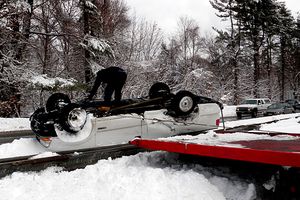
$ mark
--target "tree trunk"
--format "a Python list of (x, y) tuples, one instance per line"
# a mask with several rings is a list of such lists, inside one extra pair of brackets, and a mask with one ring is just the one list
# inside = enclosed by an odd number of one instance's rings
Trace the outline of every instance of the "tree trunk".
[[(92, 73), (89, 65), (90, 55), (89, 51), (86, 49), (85, 48), (84, 53), (85, 60), (84, 64), (85, 82), (88, 83), (91, 81), (91, 77)], [(83, 14), (84, 32), (84, 36), (86, 36), (90, 34), (89, 18), (88, 9), (86, 7), (86, 1), (84, 0), (83, 5)], [(87, 41), (85, 41), (85, 45), (87, 45)]]
[(48, 64), (50, 59), (49, 56), (50, 58), (49, 51), (49, 44), (51, 39), (50, 36), (46, 35), (48, 36), (45, 36), (44, 47), (44, 58), (43, 63), (42, 74), (47, 74), (49, 73), (50, 75), (50, 71), (48, 69)]
[(253, 59), (254, 65), (254, 97), (257, 98), (259, 97), (258, 89), (258, 84), (260, 76), (259, 71), (259, 47), (256, 40), (254, 40), (254, 45), (253, 43), (254, 51)]
[(234, 105), (236, 105), (240, 102), (237, 101), (239, 101), (238, 96), (238, 78), (239, 70), (238, 68), (236, 59), (234, 59), (232, 60), (234, 71), (234, 89), (233, 100)]
[(281, 58), (281, 68), (280, 72), (281, 88), (281, 93), (280, 100), (283, 101), (285, 96), (284, 94), (285, 92), (285, 72), (286, 64), (285, 55), (285, 51), (286, 41), (284, 37), (281, 37), (280, 41), (281, 45), (280, 49), (281, 55), (280, 54)]
[(19, 48), (18, 49), (17, 56), (20, 61), (22, 61), (24, 56), (24, 52), (27, 46), (28, 41), (30, 36), (30, 32), (31, 22), (33, 7), (33, 0), (28, 0), (27, 2), (30, 6), (30, 10), (28, 9), (24, 14), (23, 27), (23, 31), (22, 35), (23, 35), (22, 41)]
[(268, 85), (268, 96), (271, 100), (271, 83), (272, 85), (271, 78), (271, 74), (272, 58), (272, 51), (271, 42), (270, 42), (271, 40), (268, 36), (267, 41), (267, 45), (268, 43), (267, 50), (267, 69)]
[(13, 30), (13, 38), (11, 44), (12, 42), (12, 46), (14, 50), (15, 55), (15, 59), (17, 60), (21, 60), (19, 58), (19, 54), (20, 38), (20, 29), (19, 16), (16, 14), (12, 14), (11, 17), (11, 21), (10, 21), (12, 32)]

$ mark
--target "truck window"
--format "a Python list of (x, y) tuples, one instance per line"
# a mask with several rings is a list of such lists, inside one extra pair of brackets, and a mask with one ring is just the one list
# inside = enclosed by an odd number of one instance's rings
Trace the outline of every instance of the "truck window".
[(257, 100), (245, 100), (240, 104), (257, 104)]

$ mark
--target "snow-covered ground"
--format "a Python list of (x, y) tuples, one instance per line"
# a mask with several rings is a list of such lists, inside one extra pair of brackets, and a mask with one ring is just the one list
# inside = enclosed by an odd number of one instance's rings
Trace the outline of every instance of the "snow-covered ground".
[(0, 199), (8, 199), (13, 200), (26, 199), (77, 200), (94, 200), (123, 199), (134, 200), (147, 199), (151, 200), (162, 199), (166, 200), (171, 199), (206, 200), (239, 199), (243, 200), (254, 199), (256, 194), (254, 185), (229, 174), (218, 175), (222, 173), (210, 168), (203, 167), (199, 165), (187, 165), (178, 161), (176, 155), (160, 152), (153, 152), (151, 153), (141, 153), (134, 156), (124, 157), (113, 160), (101, 160), (95, 165), (88, 166), (84, 169), (80, 169), (70, 172), (66, 172), (62, 171), (58, 168), (50, 168), (39, 173), (30, 172), (28, 173), (16, 173), (0, 180), (0, 191), (1, 195)]
[[(196, 164), (188, 164), (182, 163), (177, 159), (176, 155), (164, 152), (152, 152), (150, 153), (142, 153), (132, 156), (128, 156), (112, 160), (100, 160), (97, 164), (88, 166), (84, 169), (80, 169), (70, 172), (63, 171), (59, 168), (50, 168), (41, 172), (15, 173), (9, 176), (0, 179), (0, 200), (8, 199), (12, 200), (17, 199), (60, 199), (58, 200), (69, 199), (78, 200), (85, 199), (89, 200), (98, 199), (199, 199), (208, 200), (212, 199), (217, 200), (226, 199), (239, 200), (256, 199), (256, 190), (254, 184), (246, 180), (241, 179), (229, 172), (230, 170), (206, 167)], [(243, 124), (265, 122), (288, 117), (292, 118), (274, 123), (263, 125), (260, 129), (265, 130), (285, 132), (300, 132), (300, 119), (296, 118), (299, 114), (283, 115), (230, 122), (226, 122), (226, 126), (237, 126)], [(35, 154), (41, 153), (40, 156), (45, 155), (50, 155), (33, 139), (27, 139), (23, 138), (12, 142), (12, 143), (0, 145), (0, 158), (4, 157)], [(6, 131), (13, 129), (17, 127), (23, 128), (22, 120), (14, 120), (6, 123), (1, 118), (0, 123), (6, 125)], [(251, 139), (252, 135), (238, 135), (244, 139)], [(208, 132), (207, 137), (211, 136), (212, 132)], [(199, 138), (205, 136), (202, 134)]]
[(29, 118), (0, 118), (0, 132), (10, 131), (17, 130), (28, 130), (30, 129), (30, 125)]
[[(226, 127), (227, 128), (231, 128), (239, 126), (255, 124), (265, 123), (274, 121), (279, 120), (285, 119), (292, 118), (299, 116), (300, 116), (300, 113), (296, 113), (292, 114), (286, 114), (270, 116), (257, 118), (245, 119), (240, 120), (236, 121), (229, 121), (225, 123)], [(277, 127), (276, 129), (278, 128), (277, 124), (275, 127)], [(283, 123), (285, 123), (284, 121)], [(284, 132), (286, 132), (285, 130)]]
[(300, 118), (291, 118), (286, 120), (275, 122), (269, 124), (265, 124), (261, 125), (261, 126), (260, 130), (264, 131), (286, 132), (284, 133), (300, 133)]
[(223, 116), (226, 117), (236, 117), (236, 106), (232, 105), (224, 105), (223, 112)]

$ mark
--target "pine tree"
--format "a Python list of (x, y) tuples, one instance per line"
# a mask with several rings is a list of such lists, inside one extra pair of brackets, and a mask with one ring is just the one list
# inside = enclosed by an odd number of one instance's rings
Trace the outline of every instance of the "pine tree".
[(286, 7), (285, 4), (281, 4), (279, 10), (279, 32), (278, 32), (280, 43), (279, 42), (280, 48), (280, 71), (279, 78), (281, 86), (281, 94), (280, 99), (283, 100), (285, 99), (286, 83), (287, 73), (286, 75), (288, 64), (289, 48), (291, 47), (292, 37), (292, 32), (295, 27), (293, 18), (290, 12)]
[(224, 68), (229, 67), (232, 72), (234, 81), (233, 84), (233, 103), (236, 104), (239, 102), (239, 79), (238, 77), (240, 72), (240, 68), (238, 65), (238, 58), (241, 52), (241, 26), (240, 21), (238, 18), (239, 13), (238, 12), (237, 2), (233, 0), (214, 0), (209, 2), (218, 12), (217, 16), (225, 20), (229, 20), (230, 28), (226, 31), (216, 30), (218, 33), (217, 40), (225, 43), (228, 48), (229, 52), (227, 64)]

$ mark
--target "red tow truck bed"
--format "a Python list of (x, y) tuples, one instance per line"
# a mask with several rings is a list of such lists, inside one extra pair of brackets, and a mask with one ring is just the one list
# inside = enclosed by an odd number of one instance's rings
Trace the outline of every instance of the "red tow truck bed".
[[(217, 158), (227, 159), (259, 163), (295, 167), (300, 167), (300, 139), (299, 134), (291, 135), (293, 134), (283, 134), (286, 136), (290, 136), (291, 139), (280, 140), (277, 138), (273, 140), (272, 137), (278, 137), (278, 133), (276, 136), (271, 136), (267, 139), (244, 140), (224, 141), (220, 144), (194, 143), (193, 140), (180, 140), (176, 141), (160, 140), (156, 140), (136, 139), (130, 142), (132, 144), (142, 148), (153, 150), (159, 150), (178, 153), (202, 156)], [(232, 133), (215, 133), (217, 138), (221, 134), (234, 134)], [(263, 133), (254, 133), (259, 134)]]

